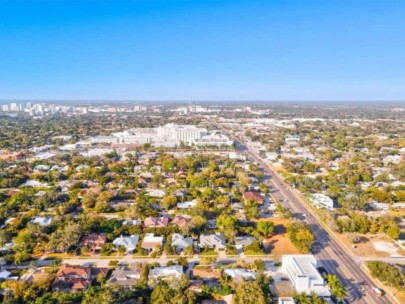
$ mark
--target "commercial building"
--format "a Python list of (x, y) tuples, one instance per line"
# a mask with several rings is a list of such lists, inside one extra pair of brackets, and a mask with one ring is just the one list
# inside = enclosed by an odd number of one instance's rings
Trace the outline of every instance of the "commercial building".
[(297, 293), (303, 292), (309, 294), (313, 292), (320, 296), (325, 297), (330, 297), (331, 294), (326, 282), (322, 276), (317, 269), (317, 261), (313, 255), (283, 255), (282, 258), (282, 271), (288, 275)]

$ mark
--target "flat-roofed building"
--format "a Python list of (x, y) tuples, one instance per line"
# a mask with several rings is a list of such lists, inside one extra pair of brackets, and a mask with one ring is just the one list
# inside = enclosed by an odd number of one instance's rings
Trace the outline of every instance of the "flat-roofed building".
[(313, 255), (284, 255), (282, 258), (282, 271), (288, 275), (294, 287), (298, 293), (304, 292), (308, 294), (313, 292), (323, 297), (330, 297), (331, 294), (326, 282), (322, 276), (317, 269), (317, 261)]

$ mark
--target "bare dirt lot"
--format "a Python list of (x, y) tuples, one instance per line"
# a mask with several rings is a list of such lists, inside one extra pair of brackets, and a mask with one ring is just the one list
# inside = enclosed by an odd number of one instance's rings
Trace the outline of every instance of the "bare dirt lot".
[(379, 257), (377, 258), (392, 257), (405, 256), (405, 251), (397, 245), (390, 239), (384, 235), (380, 234), (375, 235), (359, 235), (361, 242), (352, 246), (351, 242), (346, 235), (338, 235), (345, 244), (355, 255), (365, 257)]
[(300, 253), (298, 249), (293, 245), (288, 236), (286, 231), (286, 227), (289, 222), (287, 219), (279, 218), (273, 218), (269, 220), (274, 223), (275, 228), (274, 231), (274, 235), (266, 240), (267, 246), (269, 246), (270, 252), (271, 254), (275, 255), (292, 254), (296, 254)]

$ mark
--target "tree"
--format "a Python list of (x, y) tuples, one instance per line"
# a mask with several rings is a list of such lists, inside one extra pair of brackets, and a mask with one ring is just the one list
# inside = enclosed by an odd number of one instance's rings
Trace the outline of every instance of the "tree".
[(218, 228), (223, 232), (226, 238), (230, 239), (234, 237), (236, 233), (236, 225), (238, 220), (237, 220), (236, 216), (233, 215), (221, 214), (217, 219), (216, 223)]
[(51, 234), (47, 247), (50, 251), (51, 250), (58, 252), (66, 252), (71, 246), (76, 244), (79, 240), (82, 234), (82, 226), (77, 223), (68, 223), (64, 228), (60, 228)]
[(294, 296), (294, 300), (299, 304), (324, 304), (328, 303), (324, 299), (320, 297), (316, 294), (312, 293), (313, 294), (308, 295), (304, 292)]
[(126, 250), (125, 246), (119, 246), (117, 249), (117, 251), (120, 256), (125, 255), (126, 251)]
[(257, 225), (257, 231), (262, 235), (265, 237), (267, 237), (273, 233), (274, 229), (274, 223), (269, 221), (259, 221)]
[(311, 247), (311, 245), (315, 238), (314, 234), (312, 233), (306, 224), (299, 222), (293, 222), (287, 227), (287, 231), (290, 238), (294, 245), (298, 247), (302, 253), (308, 253)]
[(176, 206), (177, 200), (178, 199), (174, 196), (167, 196), (163, 198), (161, 202), (161, 206), (167, 210), (171, 209), (172, 207)]
[(246, 215), (248, 219), (253, 219), (258, 217), (259, 213), (258, 207), (258, 203), (254, 200), (250, 199), (248, 199), (244, 205), (244, 208)]
[(265, 295), (261, 287), (257, 281), (247, 281), (237, 285), (235, 292), (233, 304), (266, 304), (266, 300)]
[(176, 295), (176, 294), (175, 290), (170, 288), (168, 284), (164, 281), (160, 281), (154, 288), (152, 293), (151, 296), (151, 303), (154, 304), (166, 304), (175, 303)]
[(394, 266), (382, 261), (369, 261), (365, 264), (370, 270), (372, 276), (380, 280), (381, 282), (392, 285), (394, 287), (403, 290), (405, 283), (405, 275), (399, 269)]
[(393, 239), (398, 239), (400, 236), (401, 232), (399, 227), (395, 221), (390, 221), (389, 226), (386, 233), (387, 233), (388, 236)]
[(346, 292), (344, 287), (339, 279), (336, 275), (331, 274), (327, 274), (325, 278), (331, 291), (332, 295), (336, 297), (339, 300), (343, 300), (346, 296)]
[(264, 271), (266, 268), (265, 262), (262, 260), (257, 260), (259, 259), (255, 260), (254, 259), (253, 266), (256, 272), (257, 271)]

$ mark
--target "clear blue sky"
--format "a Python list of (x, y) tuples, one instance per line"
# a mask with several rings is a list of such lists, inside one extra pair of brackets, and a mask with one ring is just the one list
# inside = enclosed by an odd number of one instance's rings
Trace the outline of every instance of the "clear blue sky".
[(0, 99), (83, 99), (190, 100), (405, 100), (405, 1), (377, 0), (271, 1), (138, 1), (28, 2), (0, 1)]

